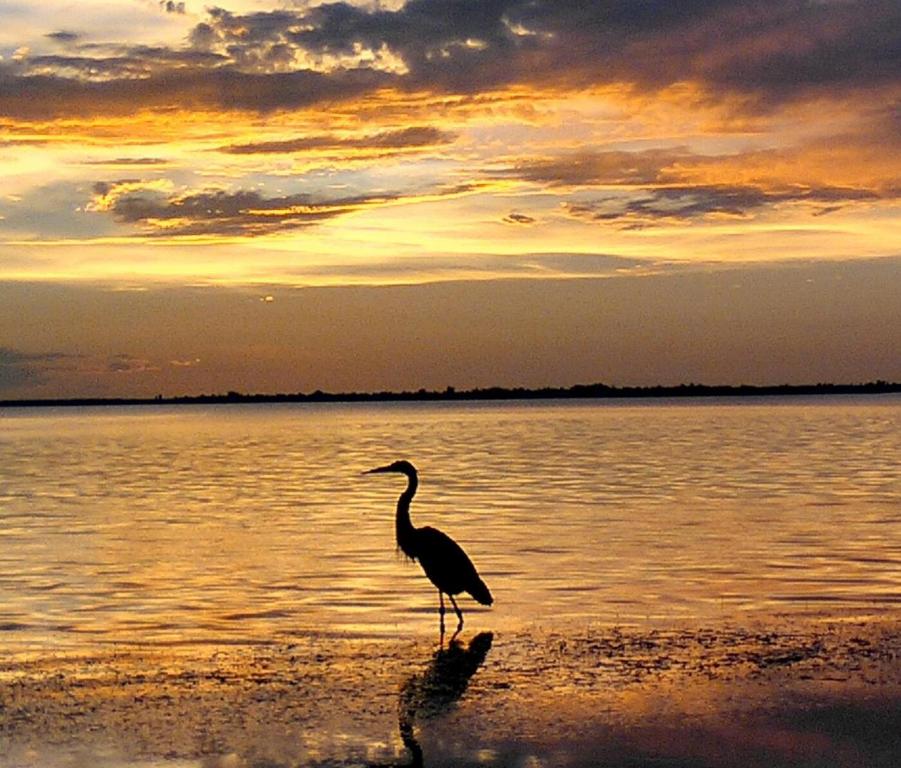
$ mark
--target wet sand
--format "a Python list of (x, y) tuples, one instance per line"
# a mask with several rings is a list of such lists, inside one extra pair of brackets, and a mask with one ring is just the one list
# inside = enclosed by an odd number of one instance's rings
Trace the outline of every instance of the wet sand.
[(428, 638), (385, 640), (314, 634), (275, 644), (151, 647), (116, 645), (88, 654), (21, 654), (0, 663), (0, 765), (57, 768), (132, 766), (222, 768), (395, 765), (466, 766), (885, 766), (901, 765), (901, 621), (813, 623), (795, 620), (760, 624), (653, 629), (599, 627), (488, 633), (467, 628), (457, 643), (441, 650)]

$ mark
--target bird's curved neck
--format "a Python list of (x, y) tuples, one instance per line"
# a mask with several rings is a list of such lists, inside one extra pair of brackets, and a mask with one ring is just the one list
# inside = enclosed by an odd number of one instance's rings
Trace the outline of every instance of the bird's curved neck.
[(398, 499), (396, 515), (396, 535), (398, 547), (409, 557), (413, 558), (417, 557), (415, 546), (415, 530), (410, 517), (410, 505), (418, 486), (418, 479), (415, 473), (407, 474), (408, 486)]

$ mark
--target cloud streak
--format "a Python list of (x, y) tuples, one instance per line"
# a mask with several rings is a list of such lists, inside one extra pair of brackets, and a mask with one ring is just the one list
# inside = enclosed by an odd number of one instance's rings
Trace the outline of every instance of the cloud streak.
[(358, 137), (342, 137), (332, 134), (321, 134), (294, 138), (285, 140), (226, 145), (218, 149), (223, 152), (240, 155), (255, 154), (285, 154), (315, 151), (339, 151), (358, 150), (379, 153), (388, 153), (412, 149), (421, 149), (452, 143), (456, 134), (429, 126), (411, 126), (406, 128), (383, 131)]
[(110, 357), (96, 372), (103, 374), (133, 374), (160, 371), (159, 367), (148, 360), (143, 358), (128, 354), (117, 354)]
[(797, 187), (780, 191), (769, 191), (753, 186), (698, 186), (668, 187), (641, 192), (638, 197), (628, 198), (607, 197), (585, 202), (564, 204), (565, 211), (571, 216), (592, 221), (610, 223), (623, 228), (638, 229), (662, 223), (673, 223), (712, 218), (751, 218), (757, 211), (786, 204), (805, 204), (812, 207), (815, 216), (830, 213), (852, 202), (877, 200), (878, 196), (873, 191), (835, 187)]
[(377, 192), (330, 198), (304, 193), (267, 197), (255, 190), (241, 190), (231, 191), (215, 189), (175, 193), (167, 180), (146, 181), (126, 179), (114, 182), (97, 182), (94, 186), (94, 196), (87, 210), (109, 213), (120, 223), (139, 225), (142, 235), (150, 237), (223, 236), (255, 237), (312, 226), (333, 218), (374, 206), (431, 199), (468, 193), (477, 189), (479, 185), (463, 184), (438, 188), (422, 193)]
[(220, 190), (200, 191), (177, 195), (167, 195), (158, 190), (129, 182), (115, 184), (100, 183), (95, 186), (94, 210), (109, 211), (119, 223), (138, 224), (147, 236), (256, 236), (309, 226), (369, 205), (385, 202), (397, 196), (355, 196), (330, 200), (318, 200), (308, 194), (288, 195), (268, 198), (253, 190), (226, 191)]
[[(639, 229), (656, 225), (724, 217), (750, 218), (756, 213), (786, 205), (804, 205), (815, 215), (823, 215), (856, 203), (895, 202), (901, 197), (901, 189), (895, 184), (846, 185), (826, 183), (815, 178), (804, 180), (802, 173), (792, 181), (780, 180), (778, 173), (746, 170), (751, 177), (743, 183), (725, 181), (737, 166), (753, 169), (767, 158), (766, 152), (721, 156), (700, 156), (682, 148), (635, 152), (613, 151), (569, 153), (554, 157), (526, 160), (496, 173), (501, 178), (516, 179), (545, 188), (557, 188), (576, 197), (562, 202), (564, 211), (573, 218), (614, 225), (626, 229)], [(769, 153), (771, 164), (785, 160), (780, 155)], [(704, 181), (712, 176), (725, 179), (717, 182)], [(517, 221), (508, 216), (505, 221)]]
[(679, 270), (676, 265), (601, 253), (562, 252), (558, 253), (545, 253), (541, 252), (504, 255), (487, 253), (462, 256), (458, 254), (409, 257), (376, 263), (339, 264), (320, 267), (305, 265), (297, 274), (307, 278), (339, 272), (349, 281), (369, 281), (377, 284), (386, 283), (409, 282), (415, 275), (426, 275), (427, 281), (480, 280), (553, 278), (607, 278), (629, 275), (638, 276)]
[(582, 151), (545, 158), (524, 159), (511, 167), (501, 170), (498, 175), (503, 178), (514, 178), (530, 182), (557, 187), (571, 187), (608, 185), (619, 186), (659, 184), (672, 178), (674, 166), (689, 160), (698, 161), (698, 157), (683, 149), (656, 149), (643, 151)]

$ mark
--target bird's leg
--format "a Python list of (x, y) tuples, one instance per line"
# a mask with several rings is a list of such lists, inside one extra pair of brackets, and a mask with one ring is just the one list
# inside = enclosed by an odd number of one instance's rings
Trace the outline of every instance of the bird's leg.
[(458, 618), (458, 624), (454, 636), (460, 633), (463, 627), (463, 615), (456, 602), (453, 596), (449, 594), (450, 600)]
[(443, 598), (443, 594), (439, 589), (439, 598), (440, 634), (440, 639), (443, 645), (443, 640), (445, 632), (445, 614), (446, 610), (445, 605)]

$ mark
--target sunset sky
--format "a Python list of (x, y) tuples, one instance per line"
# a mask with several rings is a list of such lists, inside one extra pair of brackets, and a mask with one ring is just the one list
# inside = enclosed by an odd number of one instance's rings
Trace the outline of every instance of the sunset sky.
[(391, 389), (607, 383), (767, 383), (901, 379), (901, 4), (894, 0), (425, 0), (329, 3), (222, 0), (223, 5), (149, 0), (0, 0), (0, 398), (30, 397)]

